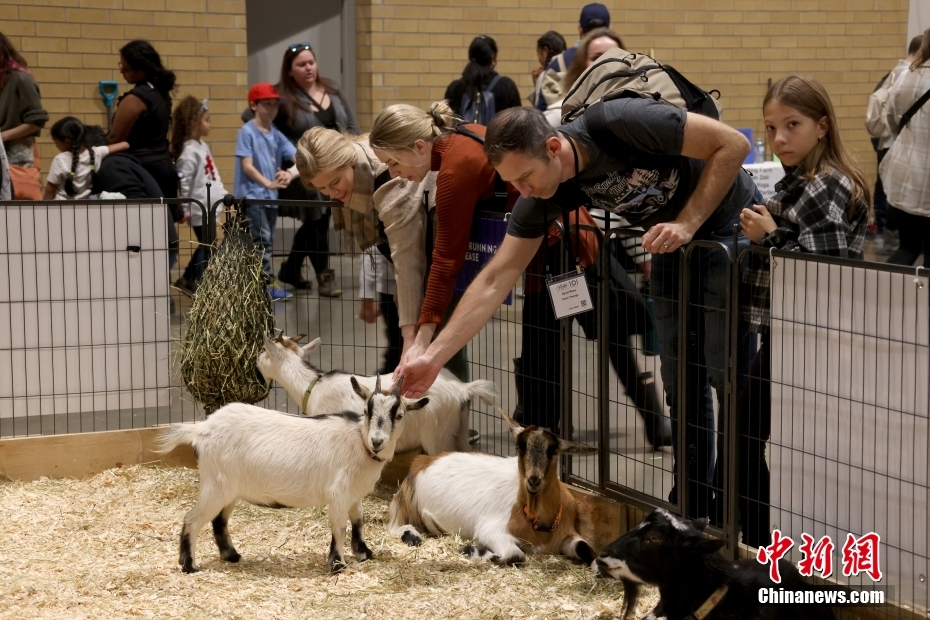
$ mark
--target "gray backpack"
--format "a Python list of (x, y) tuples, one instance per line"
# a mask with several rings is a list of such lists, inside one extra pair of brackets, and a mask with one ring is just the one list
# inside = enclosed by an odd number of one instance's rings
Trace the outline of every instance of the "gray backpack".
[[(722, 113), (722, 107), (717, 100), (720, 91), (705, 91), (688, 80), (672, 67), (660, 63), (648, 55), (632, 53), (621, 48), (613, 48), (601, 55), (576, 81), (567, 92), (562, 105), (562, 125), (578, 118), (589, 106), (599, 101), (607, 101), (624, 97), (643, 97), (665, 102), (680, 108), (719, 120)], [(716, 98), (710, 93), (716, 93)]]

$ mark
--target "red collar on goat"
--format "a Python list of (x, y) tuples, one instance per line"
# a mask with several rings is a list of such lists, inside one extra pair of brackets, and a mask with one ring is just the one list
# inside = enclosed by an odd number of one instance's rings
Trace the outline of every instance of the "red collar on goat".
[(528, 505), (525, 505), (523, 511), (524, 513), (530, 521), (534, 530), (544, 532), (548, 532), (550, 533), (557, 529), (561, 521), (562, 515), (562, 505), (560, 502), (560, 506), (556, 516), (552, 524), (548, 526), (543, 525), (534, 514), (530, 510)]
[(728, 586), (724, 584), (712, 593), (710, 597), (695, 611), (691, 615), (689, 618), (693, 618), (695, 620), (703, 620), (717, 605), (721, 601), (728, 591)]

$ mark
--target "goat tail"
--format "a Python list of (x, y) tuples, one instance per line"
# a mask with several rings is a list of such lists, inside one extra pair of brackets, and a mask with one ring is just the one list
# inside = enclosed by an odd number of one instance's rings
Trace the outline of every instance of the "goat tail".
[(477, 397), (487, 405), (493, 407), (497, 405), (497, 393), (493, 382), (485, 380), (476, 380), (465, 385), (470, 398)]
[(156, 441), (155, 453), (163, 454), (170, 452), (181, 445), (189, 445), (193, 446), (197, 438), (200, 434), (200, 424), (175, 424), (164, 429), (159, 435)]

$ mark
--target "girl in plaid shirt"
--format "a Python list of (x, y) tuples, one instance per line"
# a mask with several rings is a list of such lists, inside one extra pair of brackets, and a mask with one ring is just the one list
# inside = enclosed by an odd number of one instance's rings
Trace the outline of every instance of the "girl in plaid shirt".
[[(841, 141), (831, 100), (821, 83), (809, 77), (789, 76), (772, 85), (763, 102), (764, 120), (768, 142), (785, 167), (786, 175), (776, 186), (777, 193), (764, 204), (743, 211), (740, 217), (742, 232), (757, 245), (777, 249), (859, 259), (871, 210), (871, 194), (863, 174)], [(748, 304), (741, 307), (741, 314), (752, 330), (763, 334), (762, 345), (752, 365), (749, 380), (740, 394), (740, 510), (745, 543), (756, 547), (767, 544), (769, 539), (769, 474), (763, 451), (771, 428), (769, 314), (770, 292), (768, 258), (751, 254), (749, 267), (743, 271), (743, 283), (749, 290)]]

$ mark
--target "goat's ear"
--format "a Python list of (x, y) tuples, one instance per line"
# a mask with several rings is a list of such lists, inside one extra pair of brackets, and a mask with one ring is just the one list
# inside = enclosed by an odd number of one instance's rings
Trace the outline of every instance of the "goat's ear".
[(705, 517), (706, 518), (697, 518), (690, 520), (691, 525), (699, 531), (703, 532), (709, 524), (709, 519)]
[(297, 343), (301, 341), (302, 339), (306, 337), (306, 335), (304, 334), (299, 334), (295, 336), (290, 338), (291, 342)]
[[(304, 360), (307, 355), (319, 347), (321, 343), (321, 338), (317, 338), (312, 341), (306, 345), (302, 347), (301, 352), (301, 356)], [(304, 336), (300, 336), (301, 339)]]
[(429, 402), (429, 397), (424, 397), (417, 400), (412, 400), (404, 399), (405, 404), (405, 408), (407, 412), (418, 410), (424, 408)]
[(498, 408), (499, 413), (507, 423), (509, 427), (510, 431), (514, 438), (518, 437), (523, 431), (524, 427), (522, 426), (505, 413), (501, 408)]
[(263, 342), (265, 351), (272, 355), (276, 356), (280, 354), (277, 347), (278, 338), (272, 339), (267, 334), (263, 334)]
[(701, 555), (716, 553), (726, 545), (726, 540), (711, 538), (706, 538), (702, 536), (693, 536), (687, 538), (684, 542), (683, 546)]
[(363, 401), (367, 402), (371, 398), (371, 393), (368, 389), (363, 386), (359, 384), (355, 376), (351, 376), (350, 381), (355, 392)]
[(599, 451), (597, 447), (588, 445), (566, 440), (560, 438), (558, 452), (564, 454), (587, 454)]

